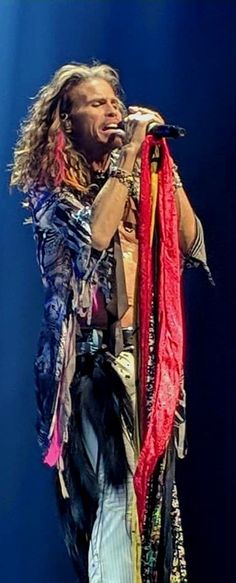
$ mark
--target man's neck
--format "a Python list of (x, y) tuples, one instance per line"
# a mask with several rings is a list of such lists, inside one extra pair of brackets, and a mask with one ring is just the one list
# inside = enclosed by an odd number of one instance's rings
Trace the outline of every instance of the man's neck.
[(89, 149), (82, 149), (81, 147), (81, 152), (84, 156), (89, 166), (92, 171), (104, 173), (108, 168), (109, 167), (111, 152), (113, 150), (108, 150), (103, 147), (95, 147), (97, 148), (93, 150)]
[(110, 161), (110, 152), (109, 154), (105, 154), (102, 158), (96, 159), (89, 161), (91, 167), (94, 172), (99, 172), (104, 173), (108, 168)]

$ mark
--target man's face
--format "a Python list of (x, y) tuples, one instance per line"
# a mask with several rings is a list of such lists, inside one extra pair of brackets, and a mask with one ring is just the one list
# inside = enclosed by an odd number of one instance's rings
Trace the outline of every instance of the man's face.
[(90, 80), (82, 82), (70, 90), (70, 96), (72, 100), (72, 110), (70, 116), (72, 124), (72, 138), (83, 152), (89, 155), (109, 153), (112, 149), (121, 147), (123, 143), (122, 132), (116, 131), (117, 125), (122, 119), (122, 115), (119, 101), (114, 92), (110, 84), (104, 80), (99, 78), (95, 78)]

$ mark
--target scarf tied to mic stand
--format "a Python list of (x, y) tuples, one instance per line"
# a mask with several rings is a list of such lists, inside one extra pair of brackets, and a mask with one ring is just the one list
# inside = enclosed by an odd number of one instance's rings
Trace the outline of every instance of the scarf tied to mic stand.
[[(143, 528), (150, 480), (160, 458), (165, 452), (172, 435), (175, 411), (178, 402), (183, 361), (183, 331), (180, 278), (180, 254), (178, 240), (178, 219), (173, 187), (172, 160), (165, 140), (158, 140), (149, 135), (145, 139), (142, 150), (140, 206), (139, 215), (139, 291), (138, 299), (139, 315), (139, 390), (141, 449), (134, 478), (140, 532)], [(154, 379), (151, 402), (148, 390), (148, 367), (150, 360), (149, 330), (151, 321), (154, 321), (155, 339)]]

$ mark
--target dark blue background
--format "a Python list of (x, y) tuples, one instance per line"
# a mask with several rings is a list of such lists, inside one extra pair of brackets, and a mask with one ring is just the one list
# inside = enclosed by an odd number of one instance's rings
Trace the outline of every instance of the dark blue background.
[(119, 68), (128, 104), (144, 104), (158, 109), (169, 122), (174, 122), (187, 128), (188, 134), (185, 140), (173, 144), (173, 153), (180, 166), (183, 179), (194, 207), (204, 223), (209, 261), (217, 286), (211, 287), (199, 270), (188, 272), (186, 279), (188, 346), (188, 362), (187, 367), (189, 456), (180, 466), (178, 472), (190, 578), (190, 583), (220, 583), (234, 580), (235, 468), (235, 283), (234, 279), (235, 247), (235, 64), (236, 2), (227, 0), (119, 0), (1, 0), (0, 9), (0, 91), (1, 173), (0, 218), (1, 286), (0, 294), (1, 324), (1, 391), (0, 420), (1, 466), (0, 579), (5, 583), (73, 583), (74, 577), (58, 527), (50, 471), (42, 466), (34, 432), (35, 410), (32, 367), (42, 311), (42, 290), (36, 263), (31, 227), (22, 225), (24, 213), (20, 205), (21, 196), (15, 193), (9, 196), (7, 164), (11, 161), (19, 120), (25, 116), (29, 100), (61, 65), (72, 60), (86, 62), (95, 58)]

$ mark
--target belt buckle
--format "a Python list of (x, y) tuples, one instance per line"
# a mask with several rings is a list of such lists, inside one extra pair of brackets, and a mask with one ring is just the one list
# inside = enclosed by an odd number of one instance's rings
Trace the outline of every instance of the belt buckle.
[(133, 333), (134, 335), (134, 330), (132, 326), (131, 326), (127, 328), (123, 328), (122, 331), (123, 337), (124, 347), (128, 349), (129, 348), (134, 348), (134, 338)]

